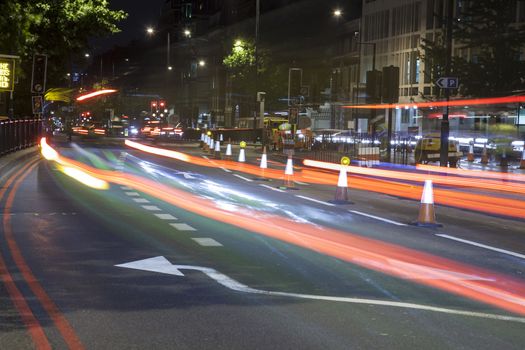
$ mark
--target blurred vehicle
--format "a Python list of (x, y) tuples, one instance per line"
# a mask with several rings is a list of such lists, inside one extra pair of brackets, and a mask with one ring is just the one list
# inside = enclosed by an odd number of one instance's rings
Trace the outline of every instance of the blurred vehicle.
[(79, 135), (85, 137), (91, 138), (105, 136), (107, 135), (107, 130), (106, 126), (101, 123), (86, 123), (80, 126), (73, 126), (72, 129), (73, 134)]
[[(441, 143), (440, 134), (429, 134), (424, 136), (418, 140), (415, 149), (415, 163), (421, 163), (426, 164), (430, 162), (435, 162), (440, 160), (440, 155)], [(459, 142), (455, 140), (449, 140), (448, 155), (449, 165), (452, 167), (456, 167), (460, 158), (461, 158), (462, 154), (459, 150)]]

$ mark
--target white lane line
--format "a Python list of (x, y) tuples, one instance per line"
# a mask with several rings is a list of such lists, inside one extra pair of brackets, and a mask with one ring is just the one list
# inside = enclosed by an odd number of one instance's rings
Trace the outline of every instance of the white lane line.
[(253, 182), (253, 180), (242, 176), (237, 174), (233, 174), (233, 176), (235, 176), (239, 178), (248, 182)]
[(170, 223), (170, 227), (171, 226), (180, 231), (197, 231), (196, 229), (187, 224), (183, 223)]
[(284, 193), (285, 192), (287, 191), (280, 190), (279, 188), (277, 188), (267, 185), (263, 184), (259, 184), (259, 186), (261, 186), (271, 190)]
[(472, 241), (467, 240), (452, 236), (444, 234), (436, 234), (436, 236), (437, 236), (453, 240), (467, 244), (490, 250), (509, 255), (524, 259), (525, 259), (525, 255), (510, 251), (499, 248), (494, 247), (479, 243)]
[(195, 241), (200, 245), (202, 246), (211, 247), (215, 247), (222, 246), (222, 244), (211, 238), (191, 238)]
[(142, 205), (142, 209), (143, 208), (150, 211), (161, 211), (161, 209), (159, 207), (151, 205)]
[(120, 186), (121, 189), (126, 191), (130, 191), (134, 189), (131, 188), (126, 186)]
[(373, 215), (361, 212), (354, 210), (349, 210), (349, 212), (359, 215), (374, 219), (381, 221), (399, 226), (407, 226), (407, 224), (402, 223), (391, 220)]
[(229, 173), (233, 172), (232, 171), (226, 168), (223, 167), (219, 168), (228, 173)]
[(294, 180), (295, 183), (301, 185), (308, 185), (310, 184), (306, 183)]
[(208, 157), (203, 155), (202, 157), (205, 159), (210, 159)]
[(162, 214), (153, 214), (160, 219), (165, 220), (178, 220), (177, 218), (170, 214), (164, 214), (160, 213)]
[(311, 201), (317, 203), (322, 204), (328, 206), (335, 206), (335, 205), (331, 203), (325, 202), (312, 198), (300, 195), (295, 195), (296, 197)]
[(125, 192), (126, 195), (131, 196), (139, 196), (141, 195), (137, 192)]
[(132, 198), (134, 202), (139, 203), (150, 203), (150, 201), (146, 199), (142, 198)]

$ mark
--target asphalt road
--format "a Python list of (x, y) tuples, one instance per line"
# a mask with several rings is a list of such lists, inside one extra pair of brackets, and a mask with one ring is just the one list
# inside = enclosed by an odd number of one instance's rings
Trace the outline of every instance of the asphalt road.
[[(326, 204), (333, 196), (336, 187), (297, 183), (298, 190), (277, 191), (281, 181), (258, 181), (248, 174), (151, 155), (116, 144), (77, 141), (75, 146), (59, 143), (56, 148), (61, 155), (115, 173), (132, 175), (175, 190), (169, 203), (161, 195), (113, 183), (108, 190), (94, 190), (65, 175), (55, 163), (28, 152), (2, 168), (0, 206), (3, 216), (0, 240), (0, 344), (2, 349), (56, 348), (121, 349), (522, 349), (525, 345), (525, 315), (485, 301), (471, 293), (453, 292), (442, 286), (459, 281), (458, 288), (476, 280), (508, 289), (525, 285), (525, 221), (448, 207), (436, 207), (437, 218), (444, 227), (429, 229), (406, 225), (416, 219), (419, 202), (366, 191), (351, 190), (350, 197), (353, 204), (334, 206)], [(394, 252), (400, 260), (424, 261), (430, 257), (455, 272), (431, 277), (415, 263), (394, 266)], [(333, 236), (340, 237), (339, 245), (351, 246), (354, 260), (342, 258), (334, 248), (332, 253), (320, 244)], [(277, 231), (282, 219), (319, 236), (289, 237)], [(363, 261), (362, 259), (386, 259), (404, 278)], [(186, 145), (178, 150), (202, 157), (200, 149)], [(466, 274), (462, 266), (467, 266), (480, 274)], [(283, 169), (283, 164), (271, 163), (272, 168)], [(199, 203), (199, 210), (192, 210), (191, 202)], [(213, 216), (215, 212), (226, 213), (224, 217)], [(247, 226), (252, 214), (255, 224)]]

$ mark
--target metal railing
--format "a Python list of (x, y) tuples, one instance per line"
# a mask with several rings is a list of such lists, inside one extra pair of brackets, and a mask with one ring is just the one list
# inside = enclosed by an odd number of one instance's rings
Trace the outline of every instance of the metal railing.
[(0, 155), (2, 155), (36, 145), (38, 142), (38, 138), (42, 131), (42, 120), (36, 119), (21, 119), (19, 120), (8, 120), (0, 121)]

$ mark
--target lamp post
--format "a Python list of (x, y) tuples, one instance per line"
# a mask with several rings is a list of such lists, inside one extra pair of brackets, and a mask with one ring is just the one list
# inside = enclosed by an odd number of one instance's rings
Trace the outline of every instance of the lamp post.
[[(171, 44), (170, 39), (170, 32), (168, 29), (167, 34), (167, 43), (166, 50), (167, 54), (166, 55), (166, 66), (167, 70), (172, 70), (173, 67), (171, 66), (170, 61), (170, 48)], [(146, 29), (146, 33), (150, 36), (154, 35), (155, 33), (155, 29), (152, 27), (147, 27)]]

